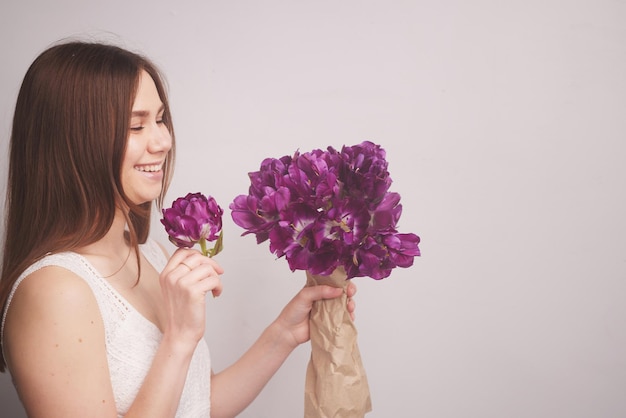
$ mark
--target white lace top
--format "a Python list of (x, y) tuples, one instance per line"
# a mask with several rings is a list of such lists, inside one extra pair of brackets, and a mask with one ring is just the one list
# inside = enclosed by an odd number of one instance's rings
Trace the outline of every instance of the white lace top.
[[(118, 416), (123, 417), (132, 403), (149, 369), (162, 337), (160, 330), (150, 321), (141, 314), (108, 283), (82, 255), (71, 252), (47, 256), (31, 266), (16, 281), (8, 298), (0, 329), (3, 333), (5, 317), (16, 289), (25, 277), (41, 268), (52, 265), (66, 268), (82, 278), (89, 284), (96, 298), (104, 324), (108, 363)], [(209, 417), (210, 405), (210, 359), (208, 347), (205, 341), (201, 340), (194, 353), (176, 415), (177, 418)], [(152, 240), (140, 246), (142, 253), (158, 272), (163, 270), (167, 260), (158, 244)]]

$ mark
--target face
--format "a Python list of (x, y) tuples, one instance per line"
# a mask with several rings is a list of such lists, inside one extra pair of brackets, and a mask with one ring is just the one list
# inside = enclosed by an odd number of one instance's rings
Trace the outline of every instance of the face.
[(122, 166), (121, 180), (124, 191), (130, 200), (135, 204), (139, 204), (154, 200), (160, 195), (162, 187), (163, 167), (166, 156), (172, 145), (172, 139), (167, 127), (163, 121), (164, 107), (157, 90), (154, 82), (148, 73), (142, 71), (136, 96), (132, 109), (129, 136)]

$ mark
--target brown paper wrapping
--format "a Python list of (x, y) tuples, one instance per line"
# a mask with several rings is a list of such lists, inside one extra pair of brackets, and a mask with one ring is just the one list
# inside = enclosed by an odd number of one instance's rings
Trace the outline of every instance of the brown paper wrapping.
[(344, 294), (339, 298), (315, 302), (311, 311), (310, 326), (311, 356), (306, 373), (304, 418), (359, 418), (371, 411), (371, 401), (368, 383), (357, 343), (357, 330), (346, 308), (347, 300), (345, 289), (348, 283), (344, 269), (337, 269), (329, 276), (313, 275), (307, 272), (307, 287), (321, 284), (344, 288)]

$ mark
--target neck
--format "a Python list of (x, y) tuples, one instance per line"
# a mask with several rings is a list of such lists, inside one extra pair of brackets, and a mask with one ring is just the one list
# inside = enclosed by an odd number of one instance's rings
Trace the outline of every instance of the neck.
[(79, 249), (76, 251), (86, 257), (102, 275), (105, 279), (124, 277), (129, 275), (125, 273), (132, 272), (133, 281), (136, 277), (136, 259), (127, 237), (125, 217), (121, 211), (118, 211), (108, 232), (100, 240)]
[(126, 222), (123, 213), (118, 209), (111, 226), (107, 233), (99, 240), (93, 243), (80, 248), (77, 252), (78, 252), (84, 255), (106, 255), (118, 258), (125, 258), (128, 253), (129, 247), (130, 245), (127, 237), (126, 228)]

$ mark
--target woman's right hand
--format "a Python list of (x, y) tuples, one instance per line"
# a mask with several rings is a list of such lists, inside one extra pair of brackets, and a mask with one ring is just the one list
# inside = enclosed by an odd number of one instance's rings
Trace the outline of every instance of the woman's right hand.
[(174, 340), (183, 343), (189, 343), (193, 348), (204, 335), (205, 327), (205, 320), (206, 295), (210, 290), (215, 298), (220, 295), (222, 291), (221, 275), (223, 270), (216, 261), (209, 257), (202, 255), (199, 251), (192, 249), (178, 249), (171, 257), (160, 276), (160, 283), (167, 314), (167, 320), (164, 331), (164, 335), (173, 336)]

